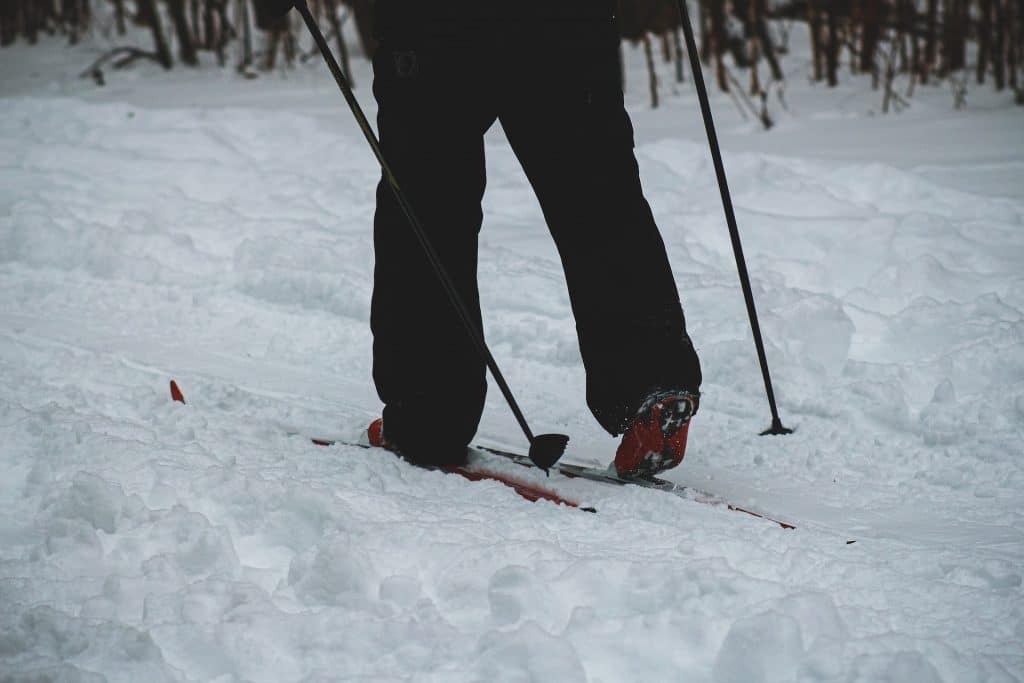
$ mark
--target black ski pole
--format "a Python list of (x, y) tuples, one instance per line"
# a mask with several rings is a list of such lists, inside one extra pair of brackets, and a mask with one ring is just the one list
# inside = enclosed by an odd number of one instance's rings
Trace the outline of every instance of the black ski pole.
[(533, 434), (524, 416), (482, 335), (482, 331), (478, 329), (439, 258), (390, 166), (384, 157), (378, 140), (314, 19), (305, 0), (266, 0), (270, 8), (279, 14), (285, 14), (292, 5), (299, 11), (374, 154), (382, 170), (383, 176), (415, 234), (451, 302), (480, 355), (487, 365), (530, 444), (529, 457), (533, 462), (546, 471), (560, 459), (570, 438), (565, 434)]
[(794, 431), (783, 426), (778, 412), (761, 333), (732, 203), (713, 119), (693, 31), (685, 0), (679, 0), (678, 4), (690, 61), (711, 152), (739, 275), (771, 413), (772, 422), (771, 427), (760, 434), (787, 434)]

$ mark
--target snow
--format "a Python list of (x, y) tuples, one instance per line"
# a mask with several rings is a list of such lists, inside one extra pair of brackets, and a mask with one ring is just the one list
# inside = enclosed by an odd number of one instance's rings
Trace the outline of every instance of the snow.
[[(713, 101), (783, 420), (798, 431), (787, 437), (759, 437), (768, 415), (710, 160), (690, 84), (674, 87), (664, 67), (664, 107), (648, 110), (641, 52), (629, 52), (631, 108), (645, 188), (665, 238), (705, 373), (704, 397), (685, 463), (669, 477), (794, 522), (797, 530), (652, 491), (573, 483), (598, 515), (523, 500), (504, 486), (413, 469), (386, 455), (351, 447), (318, 448), (291, 432), (353, 437), (380, 411), (370, 378), (369, 307), (375, 166), (326, 71), (316, 62), (246, 81), (213, 68), (165, 74), (147, 65), (109, 76), (105, 89), (74, 77), (98, 47), (7, 47), (0, 65), (0, 664), (1, 680), (122, 681), (657, 681), (1016, 681), (1024, 679), (1024, 195), (1024, 126), (1010, 99), (975, 87), (959, 112), (944, 89), (919, 87), (906, 113), (881, 116), (879, 94), (855, 78), (831, 93), (793, 74), (776, 128), (765, 134), (719, 94)], [(572, 434), (566, 461), (604, 466), (615, 448), (585, 408), (583, 373), (559, 262), (529, 188), (499, 129), (487, 138), (488, 176), (480, 275), (487, 338), (535, 429)], [(493, 387), (478, 440), (522, 448), (516, 425)], [(372, 113), (368, 65), (357, 60), (358, 97)], [(179, 380), (189, 404), (171, 403), (166, 381)]]

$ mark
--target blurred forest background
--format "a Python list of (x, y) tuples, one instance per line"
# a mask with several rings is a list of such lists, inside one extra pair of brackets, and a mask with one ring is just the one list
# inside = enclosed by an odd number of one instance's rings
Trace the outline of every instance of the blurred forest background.
[[(883, 98), (882, 112), (904, 108), (918, 85), (948, 83), (954, 106), (961, 107), (971, 84), (1015, 91), (1017, 104), (1024, 104), (1021, 67), (1024, 62), (1024, 0), (690, 0), (701, 56), (718, 87), (770, 128), (769, 97), (782, 100), (791, 30), (798, 22), (806, 27), (799, 35), (809, 36), (812, 80), (835, 87), (843, 71), (868, 76)], [(37, 45), (42, 35), (65, 36), (71, 45), (96, 32), (116, 44), (81, 73), (103, 86), (108, 71), (127, 68), (141, 60), (153, 61), (165, 68), (231, 67), (248, 78), (317, 57), (296, 12), (280, 19), (262, 15), (250, 0), (4, 0), (0, 6), (0, 46), (22, 41)], [(646, 58), (651, 105), (658, 106), (660, 89), (654, 61), (673, 62), (676, 81), (687, 80), (687, 67), (676, 0), (617, 0), (622, 40), (642, 47)], [(310, 7), (333, 44), (344, 69), (351, 75), (351, 59), (371, 57), (376, 46), (372, 26), (372, 0), (309, 0)]]

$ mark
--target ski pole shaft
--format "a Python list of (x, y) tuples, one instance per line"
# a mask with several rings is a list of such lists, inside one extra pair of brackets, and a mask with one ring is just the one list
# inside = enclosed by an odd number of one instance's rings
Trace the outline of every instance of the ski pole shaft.
[(685, 0), (678, 0), (678, 7), (683, 27), (689, 58), (715, 170), (745, 302), (771, 413), (772, 426), (761, 434), (783, 434), (792, 432), (782, 425), (778, 412), (757, 314), (734, 211), (709, 102), (693, 30)]
[(379, 164), (384, 178), (412, 229), (434, 271), (477, 351), (488, 367), (525, 436), (531, 444), (531, 454), (540, 466), (546, 469), (561, 457), (568, 439), (562, 435), (534, 435), (485, 341), (442, 263), (384, 155), (379, 142), (352, 90), (309, 9), (306, 0), (294, 0), (293, 5), (301, 15)]

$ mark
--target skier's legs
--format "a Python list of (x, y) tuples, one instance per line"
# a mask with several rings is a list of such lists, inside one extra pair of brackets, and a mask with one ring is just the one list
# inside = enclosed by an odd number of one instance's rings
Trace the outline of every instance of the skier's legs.
[(698, 359), (688, 336), (676, 288), (662, 239), (641, 189), (637, 163), (633, 153), (633, 129), (623, 105), (614, 23), (577, 28), (577, 42), (533, 49), (529, 58), (507, 68), (505, 96), (499, 106), (499, 119), (539, 199), (564, 267), (587, 375), (588, 404), (601, 425), (612, 434), (621, 433), (648, 393), (660, 389), (687, 389), (696, 393), (702, 379)]
[[(486, 390), (485, 368), (386, 181), (378, 185), (375, 221), (375, 266), (371, 321), (374, 338), (374, 380), (384, 405), (384, 431), (408, 458), (427, 462), (445, 462), (461, 458), (478, 425)], [(481, 325), (476, 277), (478, 233), (482, 218), (480, 203), (486, 182), (482, 135), (494, 120), (480, 94), (472, 91), (472, 57), (439, 47), (425, 47), (415, 40), (389, 40), (386, 36), (374, 58), (374, 92), (379, 104), (378, 125), (383, 152), (476, 324)]]

